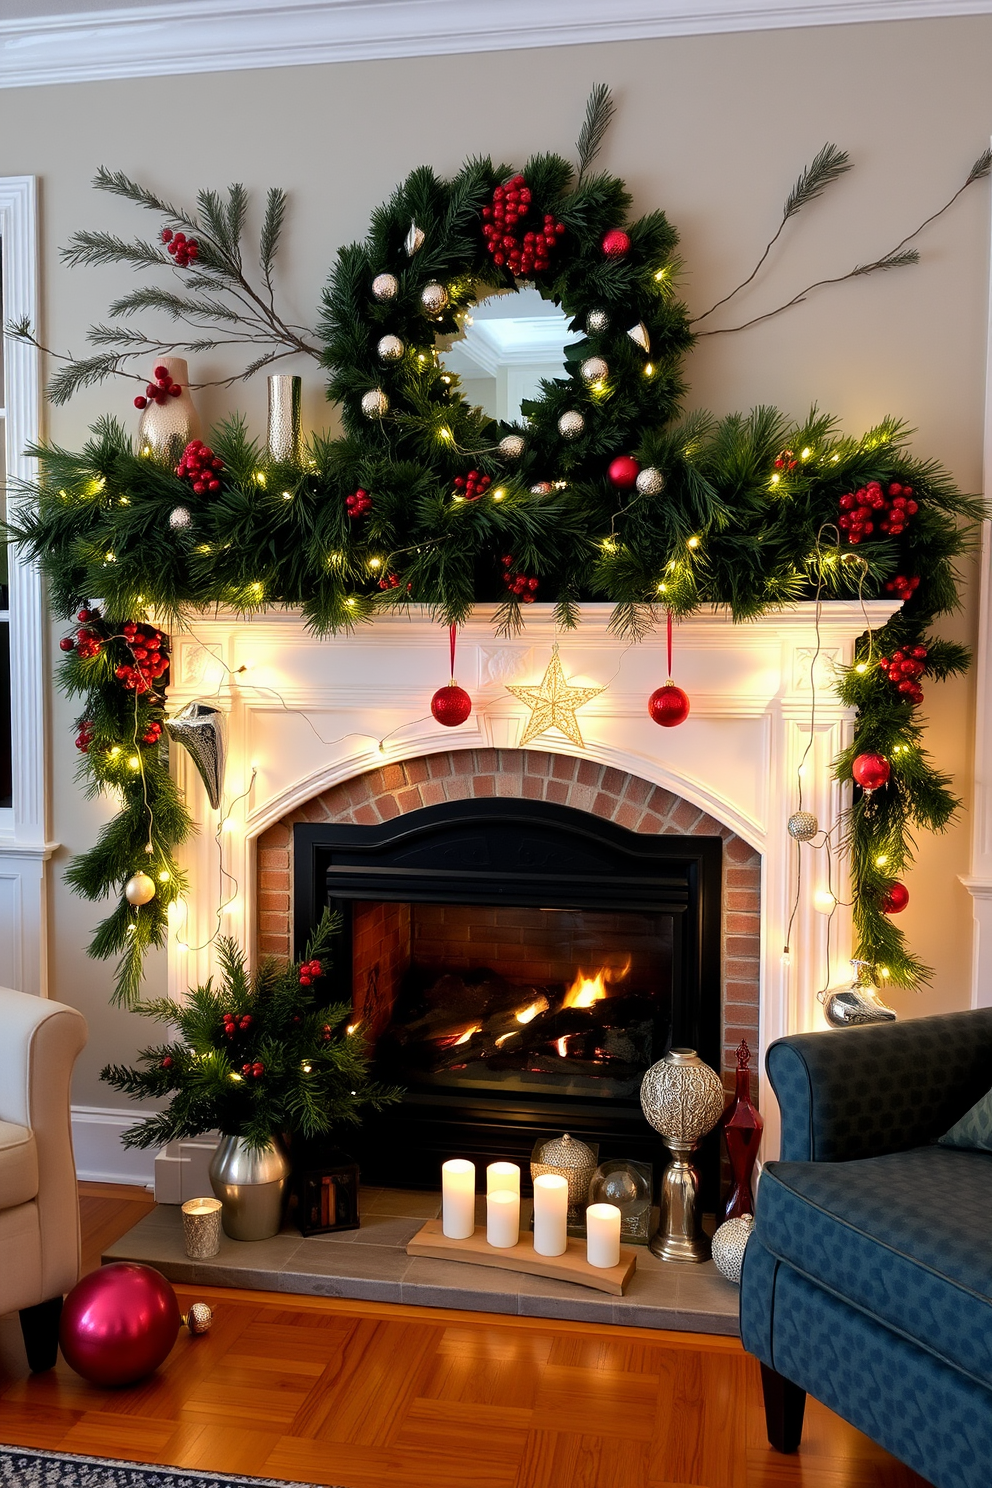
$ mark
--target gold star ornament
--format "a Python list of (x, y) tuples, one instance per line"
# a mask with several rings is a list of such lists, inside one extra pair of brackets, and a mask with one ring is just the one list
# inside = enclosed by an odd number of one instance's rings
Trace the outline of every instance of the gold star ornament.
[(520, 747), (555, 727), (578, 747), (585, 747), (576, 717), (577, 711), (606, 689), (571, 686), (565, 679), (556, 645), (540, 686), (508, 685), (507, 690), (523, 701), (531, 710), (531, 715), (525, 726), (520, 742)]

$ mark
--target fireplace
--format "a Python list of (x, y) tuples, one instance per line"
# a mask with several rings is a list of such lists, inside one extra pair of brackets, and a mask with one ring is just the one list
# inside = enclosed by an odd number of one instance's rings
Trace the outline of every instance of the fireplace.
[(333, 995), (351, 1003), (354, 1035), (367, 1039), (379, 1077), (404, 1088), (403, 1104), (367, 1122), (358, 1141), (366, 1181), (434, 1187), (441, 1161), (456, 1153), (483, 1163), (504, 1156), (526, 1162), (536, 1138), (568, 1130), (599, 1147), (600, 1157), (657, 1158), (656, 1144), (639, 1110), (641, 1076), (672, 1044), (696, 1047), (708, 1062), (720, 1066), (722, 838), (645, 835), (568, 806), (535, 800), (479, 799), (442, 803), (372, 826), (298, 823), (294, 828), (294, 938), (297, 955), (325, 906), (341, 913), (343, 931), (331, 975)]

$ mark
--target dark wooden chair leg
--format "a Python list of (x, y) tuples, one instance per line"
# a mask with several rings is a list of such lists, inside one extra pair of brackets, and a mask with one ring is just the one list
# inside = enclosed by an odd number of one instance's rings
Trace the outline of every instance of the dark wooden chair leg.
[(801, 1440), (806, 1399), (806, 1392), (761, 1362), (761, 1374), (768, 1438), (771, 1445), (778, 1451), (784, 1453), (793, 1453), (797, 1451)]
[(59, 1296), (45, 1302), (20, 1310), (19, 1317), (29, 1365), (32, 1372), (43, 1372), (52, 1368), (56, 1362), (58, 1351), (59, 1327), (64, 1298)]

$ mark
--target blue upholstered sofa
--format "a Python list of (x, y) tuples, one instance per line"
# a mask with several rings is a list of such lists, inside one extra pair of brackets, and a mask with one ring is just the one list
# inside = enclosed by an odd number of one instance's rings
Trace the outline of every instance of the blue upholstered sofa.
[(989, 1488), (992, 1483), (992, 1153), (938, 1146), (935, 1141), (992, 1087), (992, 1009), (784, 1038), (769, 1047), (766, 1067), (782, 1111), (782, 1160), (766, 1164), (759, 1186), (754, 1231), (746, 1250), (741, 1287), (741, 1328), (745, 1347), (761, 1361), (769, 1439), (781, 1451), (798, 1450), (807, 1391), (940, 1488)]

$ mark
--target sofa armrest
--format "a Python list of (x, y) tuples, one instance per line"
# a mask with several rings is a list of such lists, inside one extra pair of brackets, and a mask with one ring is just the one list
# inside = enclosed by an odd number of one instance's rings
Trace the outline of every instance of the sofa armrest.
[(766, 1068), (781, 1110), (782, 1132), (781, 1158), (790, 1161), (841, 1161), (871, 1157), (924, 1145), (938, 1138), (992, 1086), (992, 1008), (787, 1037), (774, 1042), (767, 1051)]
[[(87, 1041), (86, 1021), (76, 1008), (0, 987), (0, 1118), (31, 1128), (34, 1135), (39, 1165), (38, 1214), (42, 1253), (41, 1268), (43, 1295), (35, 1300), (41, 1302), (67, 1291), (79, 1277), (79, 1216), (70, 1119), (70, 1083), (75, 1060)], [(0, 1299), (2, 1303), (3, 1277), (0, 1273)]]

